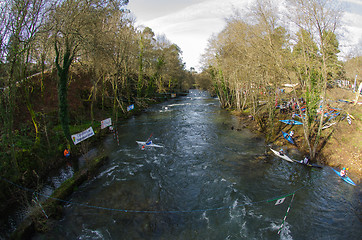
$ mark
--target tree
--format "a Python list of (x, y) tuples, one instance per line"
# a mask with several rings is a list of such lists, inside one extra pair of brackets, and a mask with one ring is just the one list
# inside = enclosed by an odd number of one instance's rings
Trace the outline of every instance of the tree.
[(129, 1), (115, 0), (106, 1), (96, 0), (89, 1), (83, 0), (66, 0), (59, 5), (55, 10), (53, 22), (55, 22), (52, 35), (54, 39), (54, 47), (56, 55), (55, 62), (58, 74), (58, 80), (59, 116), (64, 134), (69, 144), (72, 142), (70, 137), (69, 122), (69, 116), (67, 98), (67, 89), (69, 69), (78, 52), (82, 50), (85, 51), (85, 44), (88, 31), (90, 29), (94, 26), (90, 20), (93, 18), (97, 19), (97, 17), (106, 7), (119, 8)]
[[(330, 69), (333, 65), (329, 65), (335, 58), (338, 49), (338, 44), (334, 35), (340, 24), (341, 10), (336, 1), (332, 0), (289, 0), (288, 3), (290, 13), (289, 17), (296, 26), (301, 30), (299, 36), (301, 40), (298, 43), (303, 53), (304, 74), (298, 76), (304, 78), (306, 88), (303, 88), (306, 100), (306, 116), (303, 122), (303, 127), (305, 139), (311, 157), (314, 158), (316, 155), (319, 142), (321, 135), (321, 131), (324, 119), (324, 111), (326, 108), (326, 92)], [(314, 124), (315, 116), (317, 111), (321, 113), (317, 125)], [(315, 44), (318, 48), (318, 53), (309, 54), (308, 50), (315, 49)], [(317, 67), (313, 67), (313, 72), (310, 66), (315, 66), (315, 63), (318, 63)], [(305, 36), (310, 37), (313, 41), (304, 38)], [(319, 61), (313, 59), (318, 57)], [(313, 88), (314, 91), (307, 91)]]

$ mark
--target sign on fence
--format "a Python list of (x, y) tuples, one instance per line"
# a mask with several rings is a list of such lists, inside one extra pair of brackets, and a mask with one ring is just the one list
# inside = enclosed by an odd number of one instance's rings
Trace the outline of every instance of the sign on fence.
[(107, 118), (107, 119), (101, 121), (101, 129), (103, 129), (107, 127), (112, 125), (112, 123), (111, 118)]
[(75, 145), (84, 140), (93, 136), (94, 134), (94, 132), (91, 126), (90, 128), (89, 128), (82, 132), (77, 134), (72, 135), (71, 137)]

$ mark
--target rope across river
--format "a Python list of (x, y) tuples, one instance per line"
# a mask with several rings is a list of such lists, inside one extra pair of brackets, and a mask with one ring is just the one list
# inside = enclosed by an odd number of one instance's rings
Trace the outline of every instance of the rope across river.
[[(209, 208), (190, 210), (145, 210), (122, 209), (106, 207), (92, 205), (76, 202), (66, 200), (57, 198), (44, 194), (40, 193), (28, 188), (15, 183), (1, 176), (1, 180), (2, 180), (23, 190), (46, 198), (51, 199), (68, 204), (71, 204), (91, 208), (95, 209), (99, 209), (118, 212), (131, 213), (135, 213), (158, 214), (162, 214), (191, 213), (202, 212), (213, 211), (224, 210), (239, 207), (258, 204), (265, 202), (270, 202), (293, 195), (294, 196), (296, 192), (300, 191), (308, 186), (307, 184), (291, 192), (285, 194), (262, 200), (248, 203), (239, 204), (231, 206), (223, 206), (215, 208)], [(316, 180), (322, 176), (315, 178)]]

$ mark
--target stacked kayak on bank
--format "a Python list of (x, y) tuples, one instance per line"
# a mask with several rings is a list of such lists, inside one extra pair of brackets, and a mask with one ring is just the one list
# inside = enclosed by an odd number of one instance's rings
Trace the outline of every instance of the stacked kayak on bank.
[(278, 120), (280, 121), (287, 124), (292, 125), (303, 125), (303, 123), (302, 122), (291, 119), (287, 120)]
[(283, 136), (286, 140), (292, 144), (295, 144), (292, 137), (287, 133), (283, 131), (282, 132)]

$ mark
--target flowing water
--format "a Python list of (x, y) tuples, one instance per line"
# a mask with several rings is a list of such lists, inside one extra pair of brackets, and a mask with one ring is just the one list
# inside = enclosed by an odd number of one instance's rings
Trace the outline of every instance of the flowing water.
[[(239, 120), (220, 108), (217, 99), (210, 98), (206, 93), (192, 90), (188, 96), (166, 102), (152, 107), (143, 114), (125, 121), (118, 126), (119, 146), (111, 135), (106, 141), (110, 150), (108, 164), (101, 168), (97, 176), (77, 189), (64, 207), (64, 218), (54, 222), (53, 230), (45, 234), (38, 234), (33, 239), (359, 239), (362, 235), (361, 212), (361, 194), (360, 187), (355, 187), (344, 182), (328, 167), (321, 169), (310, 169), (299, 164), (290, 163), (272, 155), (263, 138), (244, 128), (231, 130), (231, 126), (238, 126)], [(153, 142), (164, 148), (147, 148), (143, 151), (136, 141), (144, 141), (151, 136)], [(287, 149), (287, 154), (294, 158), (302, 159), (298, 152)], [(283, 203), (275, 206), (276, 200), (282, 197), (286, 197)], [(277, 233), (287, 213), (286, 219), (280, 234)]]

